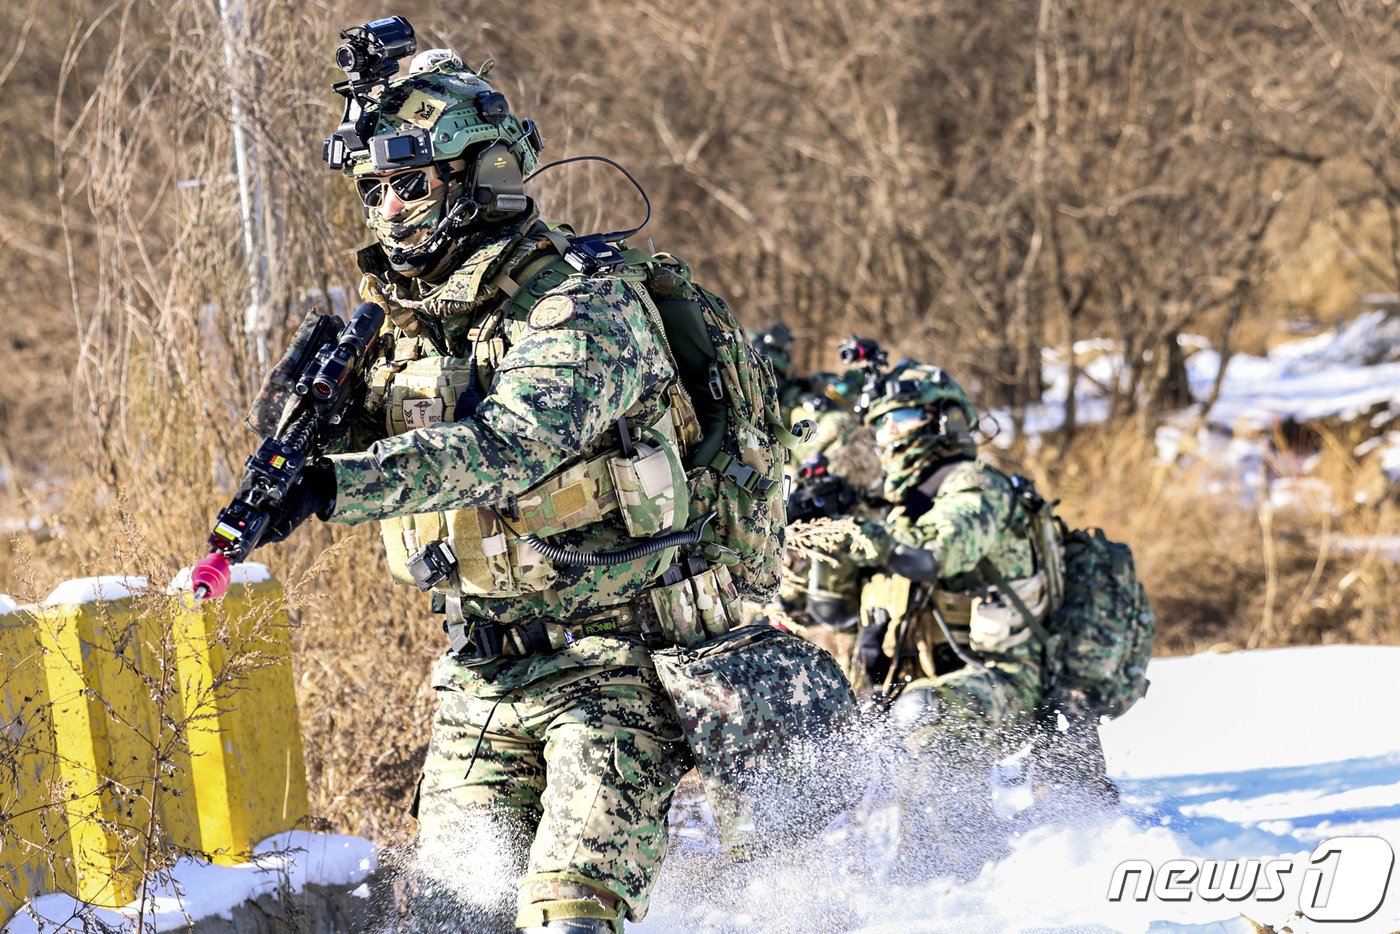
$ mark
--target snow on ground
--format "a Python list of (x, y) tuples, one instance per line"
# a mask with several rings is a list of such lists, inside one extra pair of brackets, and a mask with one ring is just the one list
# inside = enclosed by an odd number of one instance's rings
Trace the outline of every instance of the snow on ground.
[[(634, 929), (640, 932), (972, 932), (1057, 931), (1250, 932), (1239, 913), (1280, 925), (1296, 911), (1309, 856), (1320, 841), (1342, 835), (1378, 835), (1400, 850), (1400, 732), (1393, 717), (1400, 708), (1400, 648), (1344, 646), (1261, 651), (1153, 661), (1151, 692), (1131, 712), (1103, 729), (1110, 770), (1125, 798), (1116, 813), (1083, 813), (1067, 823), (1035, 827), (1010, 840), (1010, 854), (986, 865), (974, 879), (961, 884), (947, 877), (910, 884), (889, 881), (892, 816), (881, 812), (830, 831), (818, 846), (747, 864), (723, 864), (709, 835), (697, 830), (667, 861), (648, 919)], [(1111, 904), (1107, 896), (1115, 867), (1126, 859), (1146, 860), (1157, 868), (1168, 860), (1240, 860), (1291, 859), (1282, 899), (1270, 903), (1145, 900)], [(1400, 880), (1391, 879), (1389, 898), (1373, 918), (1361, 924), (1294, 922), (1294, 931), (1392, 932), (1400, 929)], [(1019, 788), (1001, 788), (1002, 799), (1015, 800)]]
[[(181, 859), (149, 895), (145, 915), (148, 932), (184, 930), (191, 921), (218, 916), (231, 918), (233, 909), (245, 902), (280, 890), (303, 891), (308, 884), (348, 887), (364, 881), (378, 864), (373, 844), (356, 837), (294, 831), (273, 836), (255, 847), (253, 862), (235, 867), (216, 866), (194, 859)], [(90, 909), (65, 894), (43, 896), (18, 912), (3, 929), (3, 934), (52, 934), (56, 931), (82, 930), (133, 931), (139, 911), (139, 901), (120, 909)]]
[[(628, 927), (639, 934), (754, 934), (1092, 932), (1174, 934), (1253, 934), (1240, 914), (1280, 926), (1295, 913), (1314, 847), (1337, 836), (1378, 836), (1400, 850), (1400, 734), (1393, 717), (1400, 708), (1400, 647), (1331, 646), (1154, 660), (1149, 695), (1126, 715), (1102, 729), (1109, 768), (1124, 797), (1117, 810), (1082, 810), (1059, 822), (1011, 831), (1027, 796), (1009, 759), (997, 794), (1008, 847), (974, 866), (966, 883), (922, 865), (912, 879), (892, 879), (896, 818), (892, 807), (870, 797), (855, 814), (838, 819), (820, 838), (746, 863), (722, 854), (705, 810), (681, 803), (672, 815), (680, 829), (645, 921)], [(265, 841), (254, 864), (230, 869), (184, 860), (155, 894), (148, 915), (157, 931), (181, 929), (188, 919), (226, 914), (240, 902), (276, 890), (283, 878), (296, 890), (309, 883), (352, 886), (362, 883), (377, 863), (371, 844), (358, 838), (293, 833)], [(1282, 898), (1272, 902), (1168, 901), (1154, 895), (1113, 904), (1107, 896), (1117, 867), (1126, 860), (1145, 860), (1160, 878), (1165, 862), (1286, 859)], [(493, 877), (480, 836), (429, 875), (494, 910), (509, 900), (509, 881)], [(1390, 896), (1370, 920), (1360, 924), (1291, 923), (1297, 933), (1383, 934), (1400, 930), (1400, 879), (1390, 879)], [(43, 929), (22, 911), (3, 934), (37, 934), (73, 916), (78, 906), (66, 896), (45, 896), (31, 907), (50, 923)], [(100, 921), (130, 932), (134, 908), (98, 912)], [(1334, 892), (1357, 879), (1354, 865), (1337, 865)], [(872, 762), (843, 762), (856, 783), (881, 754), (872, 746)], [(774, 788), (774, 793), (807, 800), (805, 789)], [(975, 838), (958, 838), (963, 849), (977, 849)]]
[[(1238, 355), (1230, 360), (1220, 398), (1209, 416), (1212, 423), (1228, 430), (1243, 425), (1267, 430), (1278, 419), (1313, 420), (1333, 417), (1352, 418), (1377, 405), (1400, 405), (1400, 315), (1391, 315), (1384, 311), (1373, 311), (1317, 336), (1277, 346), (1266, 358)], [(1204, 350), (1189, 358), (1188, 371), (1194, 395), (1203, 396), (1215, 377), (1220, 362), (1214, 351)]]

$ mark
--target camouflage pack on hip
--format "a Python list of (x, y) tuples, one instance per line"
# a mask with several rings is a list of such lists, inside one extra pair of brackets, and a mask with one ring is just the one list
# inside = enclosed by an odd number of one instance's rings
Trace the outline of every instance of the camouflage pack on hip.
[(734, 630), (693, 650), (675, 647), (652, 654), (659, 677), (673, 700), (725, 847), (747, 851), (819, 830), (831, 817), (853, 804), (864, 790), (851, 784), (847, 771), (821, 767), (838, 759), (833, 747), (858, 715), (854, 695), (838, 664), (827, 652), (793, 635), (759, 624)]

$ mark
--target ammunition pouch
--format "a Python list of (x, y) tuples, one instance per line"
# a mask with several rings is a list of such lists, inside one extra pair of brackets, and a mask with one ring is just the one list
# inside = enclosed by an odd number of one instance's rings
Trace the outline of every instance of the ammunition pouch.
[(695, 646), (743, 625), (739, 595), (727, 567), (720, 565), (704, 568), (688, 575), (675, 574), (679, 565), (673, 565), (661, 578), (662, 584), (647, 591), (643, 596), (654, 616), (663, 645)]
[(1049, 597), (1046, 576), (1042, 570), (1031, 576), (1006, 582), (1013, 589), (1020, 602), (1033, 617), (1029, 621), (1018, 605), (1018, 601), (995, 590), (988, 596), (976, 597), (972, 603), (969, 621), (969, 644), (978, 653), (989, 656), (1003, 655), (1031, 640), (1034, 635), (1033, 624), (1045, 618), (1049, 608)]

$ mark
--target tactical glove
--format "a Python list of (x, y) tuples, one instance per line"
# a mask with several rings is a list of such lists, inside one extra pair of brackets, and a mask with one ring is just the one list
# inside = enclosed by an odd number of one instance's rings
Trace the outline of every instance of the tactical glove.
[(335, 508), (336, 482), (334, 469), (329, 460), (321, 459), (306, 464), (296, 482), (292, 487), (278, 514), (273, 516), (262, 539), (262, 544), (275, 543), (285, 540), (295, 529), (313, 515), (323, 521), (328, 520)]
[(857, 642), (856, 653), (866, 677), (870, 684), (877, 687), (882, 684), (889, 670), (890, 660), (883, 650), (883, 644), (890, 621), (888, 613), (878, 612), (870, 625), (864, 627), (860, 630)]
[(931, 551), (924, 549), (896, 543), (890, 552), (885, 566), (891, 572), (919, 583), (931, 583), (939, 578), (939, 562)]

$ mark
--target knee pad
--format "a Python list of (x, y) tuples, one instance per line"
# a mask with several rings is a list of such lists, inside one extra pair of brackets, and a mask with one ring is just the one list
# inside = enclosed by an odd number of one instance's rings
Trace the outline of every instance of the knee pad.
[(920, 684), (916, 682), (901, 692), (891, 707), (890, 712), (891, 721), (902, 730), (910, 730), (933, 723), (938, 719), (945, 704), (933, 684)]
[(847, 601), (841, 598), (809, 595), (807, 605), (809, 615), (817, 622), (841, 631), (852, 631), (859, 623), (858, 612), (852, 612), (847, 605)]
[(612, 923), (597, 919), (566, 918), (553, 920), (541, 925), (517, 928), (518, 934), (621, 934), (622, 928)]

